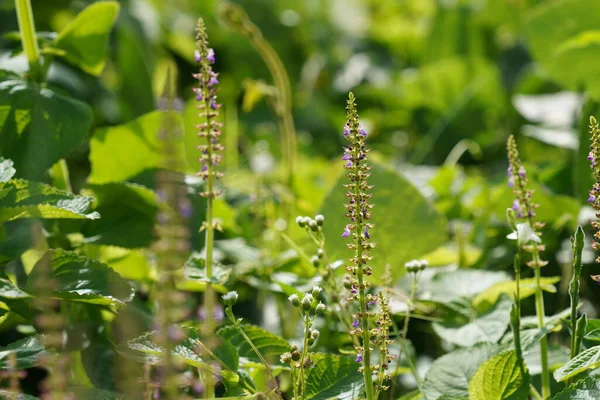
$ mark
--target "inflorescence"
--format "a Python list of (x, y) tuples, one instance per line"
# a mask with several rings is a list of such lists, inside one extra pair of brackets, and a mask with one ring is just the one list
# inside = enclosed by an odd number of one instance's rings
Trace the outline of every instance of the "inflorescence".
[[(595, 217), (600, 218), (600, 167), (599, 163), (600, 159), (600, 127), (596, 119), (591, 115), (589, 125), (590, 129), (591, 139), (590, 151), (587, 158), (590, 163), (594, 178), (594, 183), (589, 193), (588, 201), (597, 212)], [(600, 221), (589, 221), (596, 231), (592, 243), (593, 250), (600, 250), (600, 243), (597, 241), (600, 240)], [(598, 256), (595, 261), (600, 264), (600, 256)]]

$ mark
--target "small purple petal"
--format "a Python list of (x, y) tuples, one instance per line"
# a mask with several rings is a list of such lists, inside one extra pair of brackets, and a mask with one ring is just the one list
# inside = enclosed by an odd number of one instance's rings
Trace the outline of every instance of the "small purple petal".
[(364, 233), (365, 238), (370, 239), (370, 237), (369, 233), (368, 228), (365, 228)]
[(196, 101), (202, 101), (203, 99), (203, 95), (201, 91), (199, 91), (197, 92)]
[(594, 156), (592, 152), (589, 152), (588, 156), (587, 157), (588, 161), (593, 162), (594, 160)]
[(207, 169), (207, 165), (203, 165), (202, 170), (201, 168), (201, 172), (205, 172)]
[(210, 105), (211, 109), (216, 110), (218, 107), (217, 102), (216, 104), (215, 100), (211, 100)]
[(509, 178), (512, 174), (512, 167), (509, 166), (507, 169), (507, 175)]
[(513, 202), (512, 207), (513, 210), (516, 211), (520, 210), (520, 206), (519, 201), (515, 199)]
[(345, 227), (344, 231), (342, 235), (342, 237), (348, 237), (350, 234), (351, 233), (349, 229), (347, 228), (349, 227)]
[(593, 203), (596, 199), (596, 197), (592, 194), (591, 193), (587, 201), (590, 203)]
[(345, 126), (344, 128), (343, 135), (346, 137), (350, 135), (350, 131), (348, 127), (349, 126)]
[(366, 131), (362, 128), (360, 128), (360, 135), (364, 136), (362, 137), (367, 137), (367, 135)]
[(352, 324), (352, 327), (355, 328), (357, 328), (359, 325), (359, 321), (356, 319), (355, 318)]
[(346, 167), (352, 167), (353, 164), (352, 161), (348, 161), (348, 164), (347, 162)]
[(201, 55), (199, 51), (197, 49), (194, 53), (194, 57), (196, 62), (199, 63), (201, 60)]
[(514, 186), (514, 178), (511, 176), (508, 180), (508, 187), (511, 188)]
[(521, 178), (525, 178), (526, 176), (526, 172), (525, 168), (521, 166), (519, 170), (519, 174)]
[(350, 160), (351, 156), (349, 153), (345, 153), (342, 159), (343, 160)]
[(208, 51), (208, 53), (207, 58), (210, 63), (214, 63), (215, 61), (215, 54), (213, 49), (211, 47)]
[(362, 362), (363, 358), (362, 352), (361, 354), (360, 352), (357, 356), (356, 361), (358, 363)]
[(219, 82), (217, 78), (216, 77), (212, 77), (209, 82), (208, 85), (210, 87), (218, 84)]

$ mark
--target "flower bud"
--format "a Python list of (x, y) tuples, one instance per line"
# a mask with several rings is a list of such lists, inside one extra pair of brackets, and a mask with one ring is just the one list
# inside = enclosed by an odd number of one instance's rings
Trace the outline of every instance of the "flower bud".
[(308, 221), (308, 225), (309, 227), (312, 231), (316, 231), (318, 230), (318, 226), (316, 221), (311, 219)]
[(314, 297), (310, 294), (306, 294), (303, 298), (301, 302), (301, 303), (303, 310), (308, 311), (312, 308), (313, 298)]
[(231, 291), (226, 294), (222, 296), (222, 300), (223, 299), (225, 305), (230, 307), (234, 305), (237, 301), (239, 296), (238, 295), (236, 291)]
[(291, 357), (293, 361), (299, 361), (301, 359), (301, 355), (299, 351), (297, 350), (293, 350), (291, 354)]
[(288, 299), (294, 307), (299, 307), (300, 305), (300, 300), (297, 294), (293, 294), (289, 296)]
[(316, 313), (317, 315), (321, 315), (325, 313), (326, 307), (323, 303), (319, 303), (316, 307)]
[(324, 252), (322, 248), (318, 248), (317, 251), (317, 255), (319, 259), (323, 258), (324, 254)]
[(299, 215), (296, 219), (296, 223), (297, 223), (299, 227), (303, 228), (307, 225), (306, 224), (304, 217), (300, 216)]
[(324, 220), (325, 219), (323, 215), (320, 214), (315, 216), (315, 220), (318, 226), (323, 226)]
[(318, 298), (322, 290), (322, 288), (318, 286), (314, 286), (312, 290), (312, 295), (314, 298)]
[(311, 262), (314, 267), (319, 267), (320, 263), (320, 261), (319, 257), (315, 255), (311, 258)]
[(318, 330), (311, 330), (310, 335), (310, 337), (316, 340), (319, 337), (320, 333)]
[(309, 347), (313, 345), (315, 341), (315, 339), (311, 337), (309, 337), (307, 341), (307, 343)]

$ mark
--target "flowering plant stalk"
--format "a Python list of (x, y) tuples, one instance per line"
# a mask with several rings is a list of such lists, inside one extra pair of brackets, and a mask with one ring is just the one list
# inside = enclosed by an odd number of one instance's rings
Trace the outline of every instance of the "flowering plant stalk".
[[(200, 65), (200, 72), (193, 75), (198, 81), (198, 85), (195, 89), (198, 110), (202, 122), (197, 125), (198, 131), (198, 136), (206, 140), (206, 144), (199, 145), (198, 149), (201, 153), (199, 160), (202, 166), (201, 171), (197, 174), (205, 181), (205, 190), (199, 194), (205, 198), (207, 203), (206, 219), (199, 230), (206, 230), (205, 239), (206, 276), (209, 281), (206, 286), (205, 295), (205, 334), (210, 335), (214, 330), (214, 319), (213, 314), (214, 300), (214, 290), (210, 281), (213, 275), (213, 256), (214, 230), (219, 227), (214, 220), (214, 200), (220, 193), (214, 189), (215, 180), (222, 177), (222, 173), (215, 170), (222, 157), (223, 146), (218, 142), (223, 124), (217, 121), (221, 105), (217, 102), (218, 84), (218, 74), (212, 71), (212, 65), (215, 61), (215, 54), (213, 49), (209, 48), (207, 35), (204, 21), (200, 18), (197, 29), (195, 60)], [(214, 397), (214, 385), (211, 374), (205, 374), (205, 393), (208, 398)]]
[(373, 371), (371, 363), (371, 336), (370, 317), (375, 315), (369, 311), (369, 305), (376, 305), (377, 297), (366, 293), (371, 284), (364, 278), (372, 274), (372, 268), (367, 264), (371, 260), (370, 251), (376, 245), (370, 242), (370, 230), (374, 225), (369, 222), (373, 205), (368, 203), (371, 193), (372, 186), (368, 184), (367, 179), (370, 175), (371, 166), (366, 163), (368, 150), (365, 145), (366, 131), (359, 125), (359, 118), (353, 93), (349, 93), (349, 98), (347, 102), (347, 121), (343, 134), (349, 144), (344, 150), (344, 155), (342, 159), (346, 162), (344, 166), (349, 183), (344, 185), (347, 190), (346, 195), (348, 202), (345, 206), (346, 210), (346, 216), (350, 222), (344, 229), (342, 237), (352, 237), (353, 241), (347, 244), (348, 248), (354, 252), (346, 268), (350, 275), (350, 295), (348, 300), (358, 302), (359, 311), (353, 324), (353, 328), (350, 333), (357, 335), (362, 339), (360, 346), (355, 346), (357, 353), (356, 361), (362, 363), (361, 370), (364, 376), (366, 396), (368, 400), (374, 400)]
[[(545, 224), (535, 221), (535, 209), (540, 206), (532, 202), (533, 190), (528, 189), (526, 171), (521, 162), (515, 139), (511, 134), (507, 142), (507, 147), (509, 163), (508, 172), (508, 184), (513, 190), (515, 198), (511, 209), (516, 213), (516, 218), (525, 222), (517, 225), (516, 238), (519, 253), (521, 249), (531, 254), (531, 260), (527, 262), (528, 266), (534, 269), (535, 279), (535, 302), (539, 328), (543, 328), (545, 315), (541, 282), (541, 268), (547, 265), (547, 261), (541, 259), (540, 254), (545, 248), (540, 238), (541, 234), (537, 231), (542, 228)], [(543, 336), (540, 341), (541, 355), (542, 398), (550, 398), (550, 379), (548, 361), (548, 350), (547, 337)]]

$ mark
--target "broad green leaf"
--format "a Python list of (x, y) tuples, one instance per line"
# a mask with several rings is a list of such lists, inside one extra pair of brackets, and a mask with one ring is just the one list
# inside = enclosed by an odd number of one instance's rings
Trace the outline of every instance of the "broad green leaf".
[[(548, 345), (548, 364), (550, 371), (554, 370), (568, 362), (570, 358), (569, 353), (569, 349), (561, 345), (550, 343)], [(529, 374), (532, 376), (541, 374), (542, 370), (541, 363), (541, 347), (537, 345), (524, 353), (524, 359), (528, 369)]]
[(120, 306), (132, 300), (134, 295), (134, 289), (128, 282), (106, 265), (98, 261), (89, 259), (78, 254), (61, 249), (55, 249), (47, 252), (41, 260), (37, 262), (28, 278), (27, 287), (30, 292), (35, 294), (44, 287), (43, 281), (47, 279), (48, 262), (52, 268), (50, 277), (55, 281), (56, 289), (52, 291), (52, 296), (62, 300), (95, 304), (103, 305)]
[(16, 170), (16, 177), (36, 180), (40, 180), (51, 166), (77, 149), (87, 136), (92, 124), (92, 110), (88, 105), (33, 82), (26, 81), (16, 75), (0, 71), (0, 156), (11, 159)]
[(443, 303), (461, 299), (465, 299), (470, 300), (478, 294), (499, 283), (509, 279), (509, 275), (505, 272), (495, 271), (473, 270), (457, 270), (455, 271), (441, 272), (436, 274), (432, 279), (423, 286), (424, 296), (423, 294), (422, 299)]
[(0, 224), (20, 218), (68, 219), (97, 219), (101, 216), (96, 212), (88, 212), (93, 199), (91, 197), (74, 195), (68, 192), (57, 189), (45, 184), (18, 179), (13, 179), (8, 182), (3, 184), (3, 190), (9, 191), (4, 197), (0, 198)]
[[(513, 297), (516, 292), (516, 281), (512, 280), (496, 283), (495, 284), (477, 295), (472, 302), (474, 307), (478, 308), (483, 304), (494, 304), (500, 295), (505, 294)], [(520, 279), (520, 298), (523, 299), (535, 294), (536, 286), (535, 278)], [(550, 293), (555, 293), (556, 291), (554, 284), (560, 281), (560, 277), (541, 277), (541, 285), (542, 289)]]
[(459, 318), (452, 319), (448, 318), (441, 322), (434, 322), (432, 325), (434, 331), (443, 339), (451, 343), (459, 346), (468, 347), (480, 342), (484, 342), (497, 343), (502, 337), (510, 321), (510, 310), (512, 302), (507, 296), (503, 296), (489, 309), (479, 315), (475, 315), (466, 323)]
[(563, 390), (551, 398), (551, 400), (596, 400), (600, 398), (600, 378), (597, 376), (589, 376), (586, 378), (578, 381)]
[[(159, 168), (168, 168), (164, 155), (164, 144), (159, 137), (159, 132), (163, 129), (166, 117), (178, 126), (173, 128), (181, 130), (181, 118), (178, 113), (155, 111), (144, 115), (126, 124), (97, 130), (92, 137), (90, 143), (90, 151), (91, 173), (87, 182), (94, 184), (103, 184), (113, 182), (120, 182), (128, 180), (147, 170)], [(183, 159), (184, 153), (183, 141), (179, 141), (175, 156)]]
[(98, 246), (89, 244), (85, 246), (85, 254), (106, 264), (126, 279), (141, 281), (148, 281), (152, 278), (150, 261), (148, 256), (143, 249), (136, 249), (132, 250), (120, 247), (110, 246)]
[(28, 293), (22, 290), (14, 284), (4, 275), (0, 272), (0, 302), (5, 304), (9, 310), (18, 314), (27, 319), (31, 317), (29, 301), (32, 296)]
[(332, 355), (330, 354), (311, 354), (310, 356), (315, 365), (306, 371), (306, 392), (305, 394), (307, 399), (326, 400), (334, 398), (340, 400), (352, 400), (361, 397), (364, 390), (364, 378), (358, 371), (359, 366), (352, 357)]
[(481, 365), (473, 377), (469, 384), (469, 400), (476, 400), (485, 399), (488, 400), (521, 400), (527, 398), (529, 391), (529, 374), (523, 374), (515, 350), (498, 355), (493, 358), (488, 360)]
[[(446, 222), (413, 185), (398, 173), (375, 162), (368, 183), (374, 185), (372, 201), (375, 206), (372, 210), (371, 222), (375, 224), (370, 236), (377, 246), (376, 255), (370, 263), (374, 270), (372, 277), (377, 282), (383, 274), (387, 263), (392, 264), (392, 272), (395, 280), (400, 278), (404, 272), (404, 263), (429, 253), (445, 242)], [(347, 201), (344, 185), (348, 180), (342, 176), (325, 199), (320, 212), (327, 218), (323, 228), (327, 239), (327, 250), (331, 259), (346, 259), (353, 254), (345, 245), (350, 242), (350, 238), (342, 238), (343, 229), (350, 221), (344, 216), (345, 212), (344, 205)]]
[[(286, 340), (260, 327), (253, 325), (244, 324), (240, 327), (266, 360), (272, 364), (279, 363), (279, 357), (284, 353), (290, 350), (290, 346)], [(222, 328), (217, 332), (218, 336), (230, 342), (237, 350), (239, 354), (241, 363), (250, 362), (258, 364), (262, 364), (259, 358), (244, 338), (235, 327), (229, 325)]]
[[(188, 365), (197, 367), (206, 363), (201, 356), (205, 348), (198, 329), (190, 327), (182, 327), (186, 336), (184, 340), (175, 346), (173, 353)], [(154, 339), (155, 332), (148, 332), (148, 333), (127, 342), (127, 346), (131, 349), (144, 354), (152, 360), (158, 359), (164, 356), (165, 350), (156, 343)], [(236, 371), (239, 366), (239, 357), (238, 352), (235, 346), (227, 340), (222, 340), (214, 351), (214, 353), (223, 364), (223, 367), (231, 371)]]
[(240, 397), (251, 395), (256, 392), (256, 386), (253, 379), (247, 371), (243, 369), (238, 369), (235, 373), (221, 369), (221, 372), (223, 383), (226, 389), (225, 395), (229, 397), (237, 396)]
[(600, 319), (589, 319), (587, 322), (586, 330), (585, 332), (584, 339), (594, 341), (600, 341)]
[(560, 0), (552, 2), (543, 2), (529, 11), (525, 31), (529, 47), (535, 60), (540, 63), (551, 78), (570, 89), (583, 90), (598, 99), (600, 86), (597, 81), (600, 74), (600, 68), (596, 61), (600, 53), (600, 42), (598, 38), (598, 26), (592, 3), (575, 0)]
[(47, 353), (43, 344), (43, 337), (39, 336), (31, 336), (12, 343), (4, 347), (0, 347), (0, 369), (5, 370), (9, 368), (9, 360), (12, 353), (16, 358), (17, 363), (16, 368), (20, 370), (30, 368), (38, 365), (40, 357), (47, 355)]
[(429, 400), (437, 400), (446, 396), (450, 398), (465, 399), (468, 397), (468, 388), (470, 380), (474, 376), (480, 365), (501, 351), (501, 347), (497, 345), (488, 343), (481, 343), (469, 348), (462, 348), (449, 353), (435, 360), (429, 371), (426, 375), (423, 385), (425, 398)]
[(212, 275), (209, 279), (206, 274), (205, 260), (200, 254), (193, 254), (185, 263), (183, 271), (185, 278), (189, 280), (207, 283), (209, 282), (222, 285), (227, 282), (231, 273), (231, 269), (223, 268), (220, 264), (216, 263), (213, 266)]
[(577, 375), (587, 370), (594, 369), (600, 366), (600, 346), (595, 346), (581, 352), (576, 356), (560, 368), (555, 371), (553, 375), (558, 382), (561, 382)]
[(119, 4), (115, 1), (101, 1), (92, 4), (79, 13), (59, 34), (54, 44), (55, 47), (64, 51), (63, 56), (66, 60), (80, 68), (91, 75), (98, 76), (102, 73), (106, 62), (106, 55), (110, 31), (117, 18), (119, 11)]
[(95, 244), (117, 246), (125, 248), (145, 248), (155, 239), (154, 229), (156, 213), (160, 207), (155, 193), (144, 186), (128, 183), (110, 183), (102, 185), (90, 185), (89, 189), (96, 199), (96, 211), (102, 215), (102, 219), (84, 225), (81, 231), (86, 238), (86, 242)]

